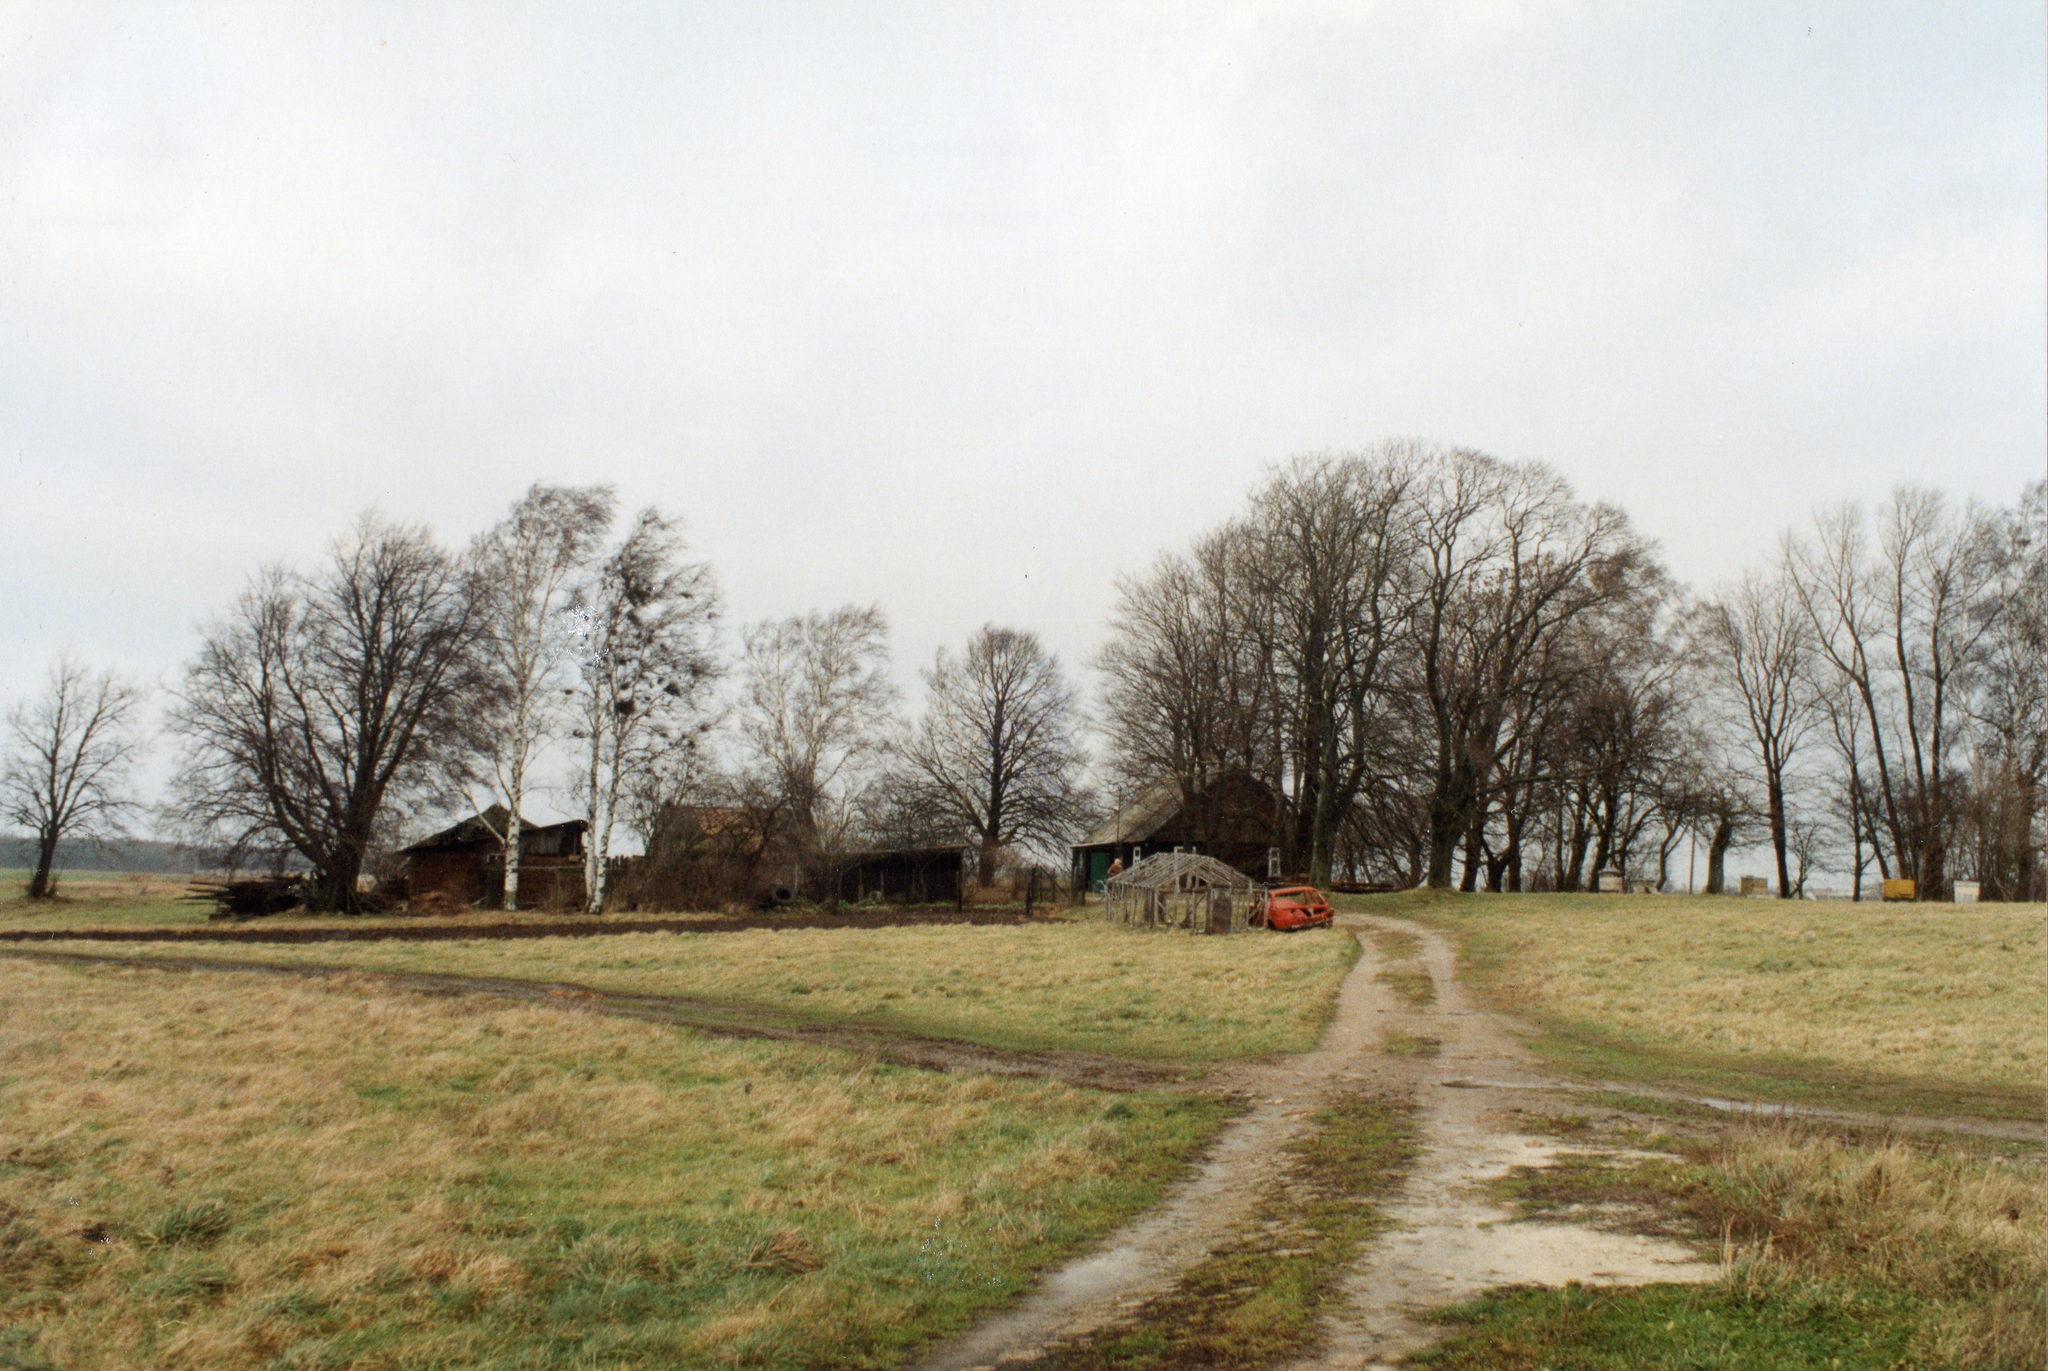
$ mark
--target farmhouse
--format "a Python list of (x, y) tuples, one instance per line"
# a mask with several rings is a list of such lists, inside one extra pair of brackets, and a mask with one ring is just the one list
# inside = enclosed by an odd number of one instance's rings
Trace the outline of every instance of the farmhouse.
[(1203, 788), (1191, 790), (1175, 779), (1157, 783), (1109, 818), (1072, 849), (1074, 877), (1092, 888), (1104, 881), (1114, 860), (1129, 868), (1146, 854), (1177, 850), (1207, 856), (1248, 875), (1262, 877), (1266, 870), (1268, 850), (1279, 843), (1280, 821), (1279, 803), (1272, 789), (1245, 771), (1225, 772)]
[[(415, 900), (435, 892), (459, 904), (500, 903), (504, 892), (504, 844), (500, 837), (511, 815), (503, 805), (497, 805), (404, 849), (406, 898)], [(584, 893), (583, 871), (585, 820), (573, 820), (554, 825), (534, 826), (522, 823), (520, 838), (519, 904), (523, 907), (580, 906)]]

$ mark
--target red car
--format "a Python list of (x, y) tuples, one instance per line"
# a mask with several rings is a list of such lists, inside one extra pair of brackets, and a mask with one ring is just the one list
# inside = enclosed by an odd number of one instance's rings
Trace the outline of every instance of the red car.
[(1250, 919), (1252, 925), (1287, 931), (1330, 925), (1335, 913), (1320, 891), (1312, 886), (1295, 886), (1270, 890), (1252, 912)]

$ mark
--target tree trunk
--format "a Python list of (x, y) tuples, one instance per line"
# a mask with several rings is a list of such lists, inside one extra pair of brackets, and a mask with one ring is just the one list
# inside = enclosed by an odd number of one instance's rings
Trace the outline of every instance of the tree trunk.
[(517, 911), (520, 868), (522, 819), (520, 811), (523, 787), (523, 766), (515, 759), (509, 790), (510, 810), (504, 837), (504, 871), (503, 908), (508, 911)]
[(27, 890), (27, 899), (34, 900), (53, 898), (55, 894), (55, 885), (51, 874), (57, 845), (57, 833), (52, 829), (39, 836), (37, 847), (37, 862)]
[(585, 857), (585, 913), (594, 916), (601, 914), (604, 902), (610, 829), (612, 825), (611, 795), (601, 784), (605, 775), (602, 735), (594, 728), (588, 777), (589, 815), (588, 846)]
[(1778, 877), (1779, 899), (1794, 899), (1794, 888), (1788, 864), (1788, 838), (1783, 786), (1780, 775), (1775, 772), (1770, 777), (1768, 789), (1769, 815), (1772, 841)]
[(315, 901), (324, 911), (347, 915), (359, 914), (362, 910), (358, 884), (362, 863), (362, 851), (346, 845), (329, 855), (328, 861), (317, 874), (315, 884)]
[(1428, 864), (1428, 887), (1435, 889), (1449, 889), (1452, 885), (1451, 873), (1455, 858), (1457, 844), (1462, 832), (1460, 816), (1439, 803), (1433, 803), (1431, 813)]
[(1484, 847), (1482, 830), (1476, 825), (1468, 828), (1465, 837), (1464, 869), (1459, 886), (1462, 893), (1473, 893), (1477, 890), (1479, 876), (1484, 864)]
[(1725, 894), (1725, 855), (1732, 842), (1734, 831), (1734, 821), (1729, 818), (1719, 818), (1716, 824), (1710, 844), (1707, 880), (1703, 891), (1708, 894)]

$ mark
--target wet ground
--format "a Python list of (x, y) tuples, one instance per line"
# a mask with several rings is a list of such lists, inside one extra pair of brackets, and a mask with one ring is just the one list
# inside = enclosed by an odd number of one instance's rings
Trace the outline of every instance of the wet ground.
[[(1556, 1086), (1502, 1027), (1471, 1005), (1454, 973), (1452, 950), (1444, 936), (1413, 923), (1343, 916), (1341, 937), (1372, 924), (1419, 937), (1436, 996), (1428, 1007), (1413, 1007), (1376, 979), (1383, 965), (1371, 939), (1341, 987), (1334, 1020), (1316, 1051), (1275, 1063), (1235, 1064), (1206, 1076), (1200, 1087), (1245, 1093), (1258, 1103), (1226, 1129), (1199, 1169), (1151, 1214), (1109, 1239), (1099, 1250), (1049, 1275), (1020, 1303), (918, 1363), (918, 1371), (952, 1371), (1029, 1363), (1049, 1344), (1085, 1337), (1117, 1322), (1217, 1249), (1242, 1240), (1260, 1195), (1288, 1182), (1283, 1153), (1324, 1099), (1341, 1092), (1413, 1098), (1421, 1108), (1425, 1151), (1397, 1196), (1382, 1207), (1395, 1223), (1344, 1279), (1339, 1310), (1323, 1321), (1315, 1353), (1293, 1364), (1301, 1368), (1382, 1367), (1438, 1335), (1415, 1314), (1505, 1284), (1632, 1284), (1709, 1279), (1717, 1271), (1671, 1240), (1568, 1224), (1522, 1222), (1483, 1193), (1482, 1184), (1519, 1166), (1545, 1166), (1567, 1148), (1556, 1141), (1513, 1132), (1514, 1109), (1541, 1110), (1543, 1090)], [(1437, 1043), (1435, 1056), (1395, 1055), (1382, 1050), (1389, 1038)], [(1499, 1083), (1475, 1088), (1474, 1076)]]

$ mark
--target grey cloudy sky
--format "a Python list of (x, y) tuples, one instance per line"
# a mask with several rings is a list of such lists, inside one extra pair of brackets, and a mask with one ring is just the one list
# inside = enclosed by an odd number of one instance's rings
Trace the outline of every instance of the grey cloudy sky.
[(677, 512), (723, 583), (734, 622), (857, 600), (885, 606), (904, 675), (987, 620), (1033, 628), (1076, 665), (1099, 643), (1113, 579), (1233, 513), (1265, 461), (1408, 434), (1556, 464), (1583, 495), (1620, 502), (1695, 586), (1733, 576), (1818, 502), (1878, 498), (1904, 480), (2007, 503), (2045, 468), (2044, 17), (2039, 4), (1111, 3), (1064, 4), (0, 6), (0, 610), (0, 697), (21, 698), (57, 649), (171, 684), (212, 616), (265, 560), (309, 562), (371, 502), (460, 546), (535, 479), (617, 482), (624, 502)]

